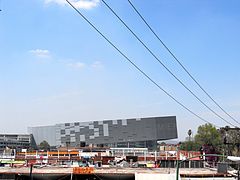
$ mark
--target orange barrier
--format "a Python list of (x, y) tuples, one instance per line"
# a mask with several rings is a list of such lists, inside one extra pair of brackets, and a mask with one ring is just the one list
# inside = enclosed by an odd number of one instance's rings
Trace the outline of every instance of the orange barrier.
[(92, 167), (74, 167), (73, 170), (73, 174), (93, 174), (94, 172), (94, 168)]

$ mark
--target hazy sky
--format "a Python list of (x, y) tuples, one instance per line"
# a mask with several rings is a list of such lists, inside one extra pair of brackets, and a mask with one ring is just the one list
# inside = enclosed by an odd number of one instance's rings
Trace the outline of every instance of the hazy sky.
[[(178, 105), (144, 77), (102, 38), (63, 0), (23, 0), (19, 1), (9, 0), (0, 0), (0, 63), (0, 133), (26, 133), (29, 126), (52, 125), (59, 123), (79, 121), (100, 120), (175, 115), (177, 120), (179, 138), (183, 139), (187, 134), (187, 130), (191, 128), (195, 134), (198, 126), (205, 123)], [(240, 121), (240, 70), (240, 33), (240, 1), (236, 0), (203, 0), (199, 1), (185, 0), (157, 0), (153, 1), (145, 0), (131, 0), (156, 32), (198, 81), (227, 112)], [(87, 1), (86, 0), (74, 3), (85, 16), (93, 23), (134, 62), (157, 82), (161, 86), (198, 115), (219, 126), (226, 126), (227, 124), (212, 113), (201, 104), (174, 79), (159, 64), (110, 12), (100, 0)], [(143, 40), (160, 59), (189, 87), (207, 104), (230, 122), (235, 123), (219, 110), (199, 89), (167, 52), (150, 32), (129, 5), (127, 0), (105, 0)]]

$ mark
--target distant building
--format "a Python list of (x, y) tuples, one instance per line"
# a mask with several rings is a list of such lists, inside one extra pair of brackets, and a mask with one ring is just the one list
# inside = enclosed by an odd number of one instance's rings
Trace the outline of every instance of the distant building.
[(33, 134), (37, 144), (45, 140), (52, 146), (67, 146), (80, 147), (90, 145), (98, 146), (119, 147), (146, 147), (150, 149), (157, 149), (157, 140), (163, 140), (174, 139), (178, 137), (177, 135), (176, 116), (171, 116), (167, 117), (158, 117), (142, 118), (128, 119), (108, 120), (100, 121), (82, 122), (78, 122), (58, 124), (51, 126), (29, 127), (29, 133)]
[(17, 151), (21, 151), (23, 149), (27, 149), (31, 148), (35, 149), (37, 148), (36, 143), (32, 135), (30, 134), (0, 134), (0, 151), (1, 153), (4, 149), (8, 148), (12, 149), (16, 149)]

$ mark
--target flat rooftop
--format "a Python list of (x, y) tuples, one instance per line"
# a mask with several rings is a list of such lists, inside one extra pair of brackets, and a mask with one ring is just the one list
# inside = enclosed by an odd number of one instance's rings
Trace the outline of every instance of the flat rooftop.
[[(93, 173), (94, 174), (133, 174), (137, 173), (156, 174), (175, 174), (176, 172), (176, 168), (118, 168), (113, 167), (115, 168), (110, 167), (112, 168), (94, 168)], [(180, 167), (179, 172), (181, 176), (193, 176), (191, 177), (198, 176), (206, 177), (209, 176), (215, 177), (220, 176), (224, 176), (222, 175), (224, 174), (218, 173), (216, 169), (202, 168), (181, 168)], [(72, 174), (73, 172), (73, 168), (53, 167), (44, 167), (40, 168), (33, 168), (32, 173), (35, 174)], [(17, 168), (7, 167), (0, 167), (0, 174), (29, 174), (30, 172), (30, 168), (28, 167), (21, 167)]]

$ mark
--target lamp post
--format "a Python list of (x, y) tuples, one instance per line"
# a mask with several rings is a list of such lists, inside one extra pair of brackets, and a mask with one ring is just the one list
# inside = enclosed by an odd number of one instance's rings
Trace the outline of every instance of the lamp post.
[(192, 130), (190, 128), (188, 131), (189, 141), (191, 141)]

